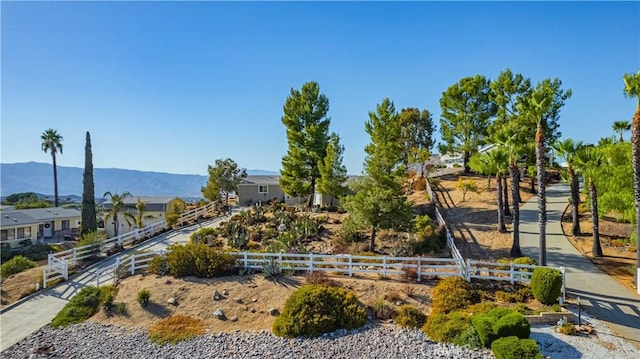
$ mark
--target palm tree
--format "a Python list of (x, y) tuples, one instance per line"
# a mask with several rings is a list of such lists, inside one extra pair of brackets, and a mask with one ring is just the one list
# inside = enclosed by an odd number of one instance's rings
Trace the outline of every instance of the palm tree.
[(588, 146), (590, 147), (584, 147), (575, 153), (575, 165), (582, 174), (587, 183), (590, 200), (590, 209), (592, 218), (593, 230), (593, 238), (592, 255), (595, 257), (601, 257), (603, 254), (599, 236), (599, 228), (598, 205), (597, 188), (593, 178), (597, 167), (601, 165), (602, 159), (602, 155), (596, 147)]
[(618, 133), (619, 137), (619, 141), (622, 142), (624, 141), (623, 137), (623, 133), (627, 131), (631, 130), (631, 123), (628, 121), (615, 121), (612, 126), (614, 132)]
[(103, 196), (108, 198), (111, 202), (111, 207), (105, 215), (105, 219), (113, 218), (114, 232), (114, 236), (118, 236), (119, 228), (119, 214), (122, 214), (127, 222), (130, 220), (134, 221), (137, 219), (130, 212), (125, 211), (125, 207), (124, 200), (127, 198), (132, 196), (129, 192), (125, 192), (121, 194), (113, 194), (108, 191)]
[(538, 213), (539, 235), (539, 258), (538, 263), (542, 266), (546, 266), (546, 185), (545, 158), (546, 142), (544, 134), (544, 129), (546, 124), (544, 115), (552, 99), (551, 94), (543, 87), (539, 87), (528, 97), (523, 99), (521, 103), (523, 114), (536, 121), (535, 147), (538, 189)]
[(557, 140), (552, 146), (555, 151), (567, 162), (567, 171), (569, 176), (571, 199), (572, 226), (571, 233), (575, 236), (579, 235), (581, 231), (580, 229), (579, 216), (578, 210), (580, 201), (578, 177), (575, 171), (574, 165), (576, 153), (585, 145), (581, 141), (575, 142), (571, 139), (567, 139), (563, 141)]
[(142, 229), (144, 226), (143, 220), (146, 207), (146, 205), (139, 197), (135, 206), (136, 208), (135, 220), (135, 224), (138, 229)]
[(58, 151), (61, 155), (63, 152), (63, 148), (62, 144), (63, 138), (55, 129), (49, 129), (42, 133), (41, 137), (42, 143), (42, 149), (45, 153), (50, 152), (52, 157), (53, 165), (54, 187), (54, 191), (55, 207), (59, 207), (59, 199), (57, 177), (57, 170), (56, 155)]
[[(632, 162), (634, 177), (634, 195), (636, 210), (636, 235), (640, 237), (640, 70), (635, 74), (625, 74), (623, 78), (625, 85), (624, 92), (627, 97), (638, 99), (638, 104), (632, 120), (631, 129)], [(636, 279), (636, 289), (640, 295), (640, 250), (637, 250)]]
[(511, 183), (512, 201), (512, 227), (513, 241), (510, 253), (511, 257), (521, 257), (522, 253), (520, 248), (519, 237), (519, 192), (520, 188), (519, 181), (519, 175), (518, 160), (521, 150), (520, 146), (516, 141), (516, 133), (510, 129), (506, 129), (495, 134), (494, 138), (494, 142), (503, 146), (507, 154), (508, 160), (508, 170)]

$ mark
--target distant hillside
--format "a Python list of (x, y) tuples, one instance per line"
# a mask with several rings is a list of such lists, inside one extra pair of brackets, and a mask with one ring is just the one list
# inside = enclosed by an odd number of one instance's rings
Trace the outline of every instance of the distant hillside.
[[(201, 197), (200, 188), (206, 184), (208, 177), (201, 175), (188, 175), (141, 171), (112, 168), (94, 168), (95, 193), (96, 197), (101, 197), (106, 191), (117, 192), (127, 191), (134, 195), (145, 196), (170, 196), (175, 195), (183, 197)], [(47, 194), (53, 194), (53, 171), (52, 164), (32, 162), (21, 163), (1, 164), (0, 177), (0, 192), (1, 196), (22, 192), (33, 192)], [(58, 166), (58, 183), (60, 195), (82, 195), (82, 168)], [(249, 175), (269, 175), (278, 174), (277, 172), (260, 170), (248, 170)]]

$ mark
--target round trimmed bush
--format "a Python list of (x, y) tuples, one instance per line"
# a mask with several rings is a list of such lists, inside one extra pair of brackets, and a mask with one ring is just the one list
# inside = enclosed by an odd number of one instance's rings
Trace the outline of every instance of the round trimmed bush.
[(396, 315), (394, 318), (395, 323), (404, 327), (411, 328), (419, 328), (423, 326), (427, 318), (420, 310), (410, 305), (402, 305), (398, 310)]
[(545, 267), (538, 267), (534, 269), (531, 279), (531, 290), (536, 300), (543, 304), (548, 305), (556, 303), (559, 296), (562, 290), (562, 273), (556, 269)]
[(440, 280), (433, 290), (431, 307), (434, 314), (439, 313), (447, 313), (456, 310), (465, 308), (472, 304), (474, 300), (474, 292), (470, 283), (459, 277), (448, 277)]
[(511, 336), (498, 339), (490, 346), (496, 359), (544, 359), (539, 349), (535, 340), (531, 339), (520, 339), (515, 336)]
[(422, 328), (423, 332), (433, 340), (439, 342), (452, 342), (466, 330), (470, 327), (469, 320), (466, 316), (458, 312), (454, 312), (447, 314), (437, 314), (429, 316), (426, 324)]
[(521, 314), (517, 312), (512, 312), (505, 315), (498, 319), (493, 326), (493, 330), (498, 338), (502, 337), (515, 336), (521, 339), (529, 338), (530, 332), (530, 326), (528, 322), (525, 317)]
[(277, 317), (272, 327), (274, 335), (285, 337), (297, 337), (302, 336), (313, 337), (340, 329), (354, 329), (360, 327), (366, 323), (367, 317), (365, 309), (360, 305), (354, 293), (343, 288), (319, 285), (306, 285), (294, 291), (287, 299), (282, 314)]

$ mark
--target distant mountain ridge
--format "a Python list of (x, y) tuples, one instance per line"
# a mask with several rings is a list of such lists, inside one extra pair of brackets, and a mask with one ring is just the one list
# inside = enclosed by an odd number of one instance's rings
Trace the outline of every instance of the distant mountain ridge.
[[(122, 193), (126, 191), (135, 196), (164, 196), (201, 197), (201, 187), (206, 184), (209, 176), (199, 175), (190, 175), (111, 168), (94, 168), (95, 195), (100, 198), (106, 191)], [(4, 197), (12, 193), (29, 192), (48, 194), (53, 194), (53, 171), (52, 164), (33, 162), (0, 164), (0, 195)], [(82, 183), (83, 168), (57, 166), (59, 195), (82, 195), (83, 188)], [(263, 170), (255, 170), (251, 169), (247, 171), (249, 175), (278, 175), (278, 172)]]

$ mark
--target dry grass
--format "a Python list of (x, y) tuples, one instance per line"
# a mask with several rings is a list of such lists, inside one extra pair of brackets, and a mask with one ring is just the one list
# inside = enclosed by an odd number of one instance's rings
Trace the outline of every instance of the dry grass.
[(164, 344), (169, 343), (174, 344), (181, 341), (188, 340), (196, 336), (204, 334), (204, 324), (201, 320), (185, 315), (175, 315), (159, 321), (154, 324), (149, 330), (149, 336), (150, 340), (159, 344)]

